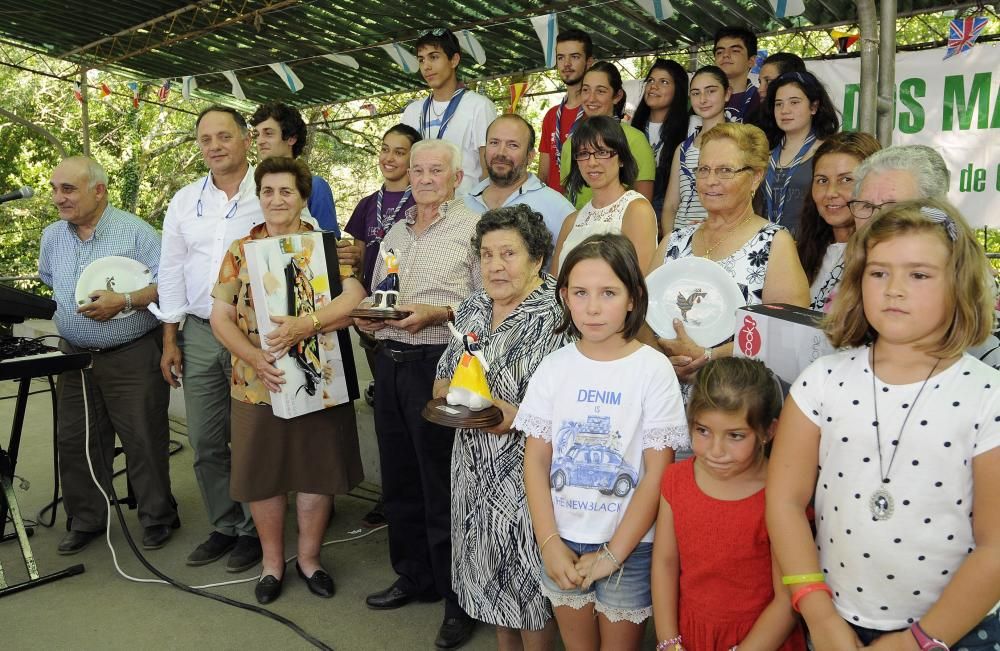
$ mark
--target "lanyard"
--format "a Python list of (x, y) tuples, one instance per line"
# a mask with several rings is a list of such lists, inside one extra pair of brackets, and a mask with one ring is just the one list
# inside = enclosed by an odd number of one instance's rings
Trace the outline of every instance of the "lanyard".
[(561, 150), (566, 138), (570, 138), (578, 123), (582, 118), (584, 113), (582, 106), (578, 106), (576, 115), (572, 124), (565, 138), (563, 138), (561, 133), (562, 119), (562, 113), (566, 105), (566, 98), (564, 97), (557, 109), (555, 117), (554, 138), (555, 138), (554, 147), (556, 159), (556, 166), (558, 169), (561, 165)]
[[(436, 138), (442, 139), (452, 118), (456, 112), (462, 97), (466, 90), (464, 87), (456, 89), (445, 110), (440, 121)], [(420, 129), (422, 136), (426, 139), (430, 138), (430, 116), (433, 99), (433, 93), (425, 99), (421, 116)]]
[(368, 246), (378, 245), (395, 222), (396, 216), (403, 205), (407, 202), (411, 195), (411, 187), (408, 185), (401, 198), (394, 208), (383, 214), (383, 200), (384, 184), (379, 190), (376, 196), (376, 215), (377, 227), (376, 232), (377, 238), (370, 238), (366, 244)]
[(791, 179), (795, 168), (802, 163), (816, 139), (815, 131), (811, 131), (793, 160), (785, 169), (785, 174), (780, 188), (777, 188), (777, 171), (784, 144), (784, 137), (779, 145), (772, 150), (765, 182), (766, 210), (768, 220), (774, 223), (780, 223)]
[[(199, 197), (196, 203), (196, 213), (197, 217), (202, 218), (204, 211), (202, 197), (207, 185), (210, 175), (206, 177), (200, 192)], [(224, 218), (227, 220), (235, 216), (237, 211), (240, 197), (240, 191), (238, 190), (235, 201), (231, 209), (225, 214)]]

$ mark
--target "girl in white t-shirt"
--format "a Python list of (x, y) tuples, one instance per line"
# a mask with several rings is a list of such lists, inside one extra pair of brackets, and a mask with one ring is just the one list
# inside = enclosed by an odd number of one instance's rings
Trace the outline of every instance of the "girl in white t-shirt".
[[(963, 352), (988, 336), (993, 319), (985, 256), (969, 227), (951, 205), (936, 200), (895, 205), (858, 231), (848, 244), (844, 275), (825, 328), (834, 346), (850, 348), (815, 361), (795, 382), (780, 418), (767, 479), (767, 519), (773, 548), (796, 608), (804, 616), (816, 651), (841, 651), (867, 645), (880, 649), (993, 649), (1000, 641), (1000, 624), (995, 613), (987, 616), (1000, 597), (1000, 373)], [(817, 534), (813, 540), (805, 510), (814, 496)]]
[(541, 577), (542, 591), (551, 601), (566, 649), (598, 649), (602, 640), (621, 649), (638, 649), (652, 608), (650, 588), (650, 560), (660, 478), (676, 449), (688, 446), (687, 426), (679, 386), (670, 363), (658, 352), (634, 339), (645, 317), (648, 294), (632, 243), (620, 234), (589, 236), (568, 254), (556, 284), (563, 307), (563, 320), (557, 332), (568, 331), (579, 340), (548, 355), (536, 369), (512, 427), (526, 433), (524, 477), (529, 509), (544, 568)]

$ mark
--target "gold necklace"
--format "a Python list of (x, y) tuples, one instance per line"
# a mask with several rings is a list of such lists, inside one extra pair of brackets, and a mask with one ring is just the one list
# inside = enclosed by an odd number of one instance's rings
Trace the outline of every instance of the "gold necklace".
[[(750, 214), (746, 217), (731, 227), (710, 247), (705, 250), (701, 256), (706, 258), (724, 241), (738, 228), (747, 222), (753, 217), (755, 216), (752, 210), (751, 210)], [(707, 238), (703, 231), (703, 237)]]

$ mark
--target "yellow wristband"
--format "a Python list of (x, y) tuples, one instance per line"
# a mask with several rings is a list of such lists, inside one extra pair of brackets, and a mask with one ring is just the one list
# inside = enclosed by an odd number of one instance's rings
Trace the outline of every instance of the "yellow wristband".
[(825, 583), (825, 575), (822, 573), (807, 573), (809, 574), (789, 575), (782, 576), (782, 581), (783, 585), (796, 585), (810, 583)]
[(310, 313), (311, 320), (315, 331), (318, 332), (322, 329), (321, 323), (315, 313)]

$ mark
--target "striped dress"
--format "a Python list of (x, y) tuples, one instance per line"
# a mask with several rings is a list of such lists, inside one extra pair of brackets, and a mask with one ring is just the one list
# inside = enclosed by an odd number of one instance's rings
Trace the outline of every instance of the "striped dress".
[[(462, 608), (473, 618), (495, 625), (516, 629), (540, 630), (551, 617), (551, 610), (538, 585), (541, 562), (528, 511), (523, 478), (524, 436), (518, 432), (502, 436), (478, 430), (458, 429), (452, 454), (452, 584)], [(546, 274), (542, 283), (494, 331), (491, 327), (492, 301), (482, 289), (465, 300), (456, 311), (456, 327), (462, 332), (475, 332), (491, 367), (486, 376), (494, 398), (519, 405), (534, 371), (545, 356), (567, 342), (553, 331), (562, 315), (555, 294), (555, 279)], [(453, 340), (438, 363), (437, 378), (451, 378), (463, 351), (461, 342)]]

